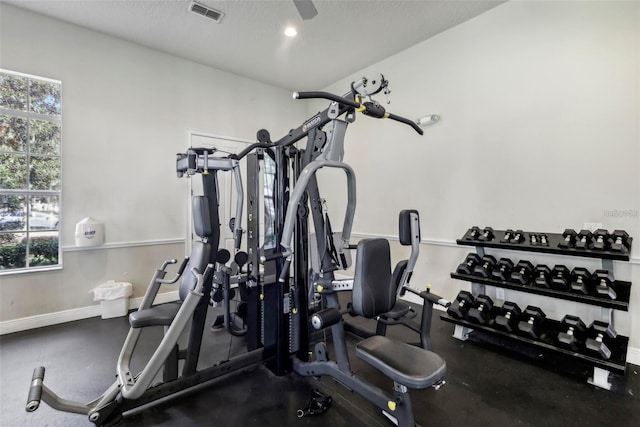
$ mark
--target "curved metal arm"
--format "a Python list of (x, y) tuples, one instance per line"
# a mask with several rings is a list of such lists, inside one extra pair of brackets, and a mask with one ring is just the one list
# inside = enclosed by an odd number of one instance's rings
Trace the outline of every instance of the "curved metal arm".
[[(188, 256), (182, 262), (174, 278), (169, 280), (162, 278), (157, 278), (156, 281), (162, 284), (172, 284), (176, 282), (181, 276), (189, 260)], [(168, 260), (162, 265), (161, 269), (164, 273), (166, 268), (169, 264), (174, 264), (178, 261), (175, 259), (171, 259), (173, 260)]]
[(161, 270), (166, 270), (166, 269), (168, 266), (169, 265), (177, 263), (177, 259), (169, 259), (164, 261), (161, 267)]
[(137, 399), (146, 391), (170, 354), (186, 326), (190, 321), (197, 305), (203, 296), (203, 289), (206, 278), (209, 277), (215, 266), (208, 263), (204, 273), (200, 273), (197, 268), (193, 267), (189, 270), (197, 279), (196, 285), (187, 295), (158, 347), (149, 360), (139, 375), (133, 376), (130, 369), (131, 358), (142, 328), (131, 328), (120, 354), (117, 367), (118, 378), (122, 395), (127, 399)]
[(258, 148), (268, 148), (273, 146), (273, 144), (271, 143), (258, 142), (252, 144), (248, 146), (243, 150), (236, 154), (233, 154), (229, 155), (230, 160), (231, 159), (240, 160), (250, 153), (252, 151)]
[(347, 195), (348, 199), (342, 231), (342, 241), (340, 247), (337, 248), (339, 253), (349, 246), (349, 242), (356, 205), (356, 182), (355, 173), (351, 167), (345, 163), (328, 160), (318, 160), (308, 164), (302, 171), (294, 188), (288, 204), (280, 245), (283, 249), (282, 256), (288, 257), (279, 279), (279, 281), (285, 281), (288, 274), (288, 270), (293, 252), (291, 248), (293, 236), (297, 215), (298, 204), (302, 200), (308, 184), (319, 168), (328, 167), (343, 169), (347, 176)]

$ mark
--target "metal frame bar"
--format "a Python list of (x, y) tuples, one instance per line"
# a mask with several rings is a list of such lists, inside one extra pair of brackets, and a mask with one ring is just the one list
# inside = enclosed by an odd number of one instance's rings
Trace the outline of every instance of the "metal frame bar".
[(308, 184), (312, 177), (315, 178), (315, 173), (320, 169), (324, 167), (343, 169), (347, 176), (347, 195), (348, 199), (342, 231), (342, 243), (338, 249), (339, 254), (348, 249), (355, 211), (356, 203), (356, 182), (355, 173), (349, 164), (331, 160), (317, 160), (308, 164), (301, 173), (292, 193), (286, 213), (282, 236), (280, 244), (283, 249), (283, 255), (290, 259), (293, 253), (291, 246), (295, 224), (295, 219), (297, 215), (298, 204), (302, 199)]
[(403, 427), (413, 427), (415, 424), (410, 397), (407, 392), (397, 391), (392, 394), (387, 393), (370, 383), (356, 376), (353, 372), (344, 369), (340, 367), (339, 363), (331, 361), (322, 361), (304, 362), (295, 357), (293, 360), (293, 368), (296, 373), (302, 376), (327, 376), (334, 379), (348, 389), (357, 393), (371, 403), (383, 411), (388, 413), (397, 420), (398, 426)]
[[(179, 310), (159, 345), (139, 375), (134, 377), (131, 372), (130, 367), (131, 358), (142, 328), (131, 328), (120, 354), (117, 367), (117, 373), (123, 397), (127, 399), (135, 399), (140, 397), (150, 385), (156, 375), (162, 367), (176, 344), (179, 337), (190, 320), (198, 304), (203, 296), (204, 283), (203, 274), (194, 269), (190, 272), (197, 277), (197, 284), (189, 293), (181, 305)], [(209, 264), (207, 270), (214, 268), (213, 264)]]

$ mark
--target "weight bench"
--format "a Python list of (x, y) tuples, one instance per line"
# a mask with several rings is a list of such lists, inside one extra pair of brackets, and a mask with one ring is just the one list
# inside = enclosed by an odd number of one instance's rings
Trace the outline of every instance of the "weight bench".
[[(400, 426), (411, 427), (415, 425), (414, 417), (408, 389), (423, 389), (431, 387), (438, 389), (444, 382), (446, 363), (439, 355), (425, 349), (377, 335), (364, 339), (356, 344), (356, 356), (394, 381), (393, 396), (357, 377), (351, 372), (344, 335), (344, 321), (339, 311), (337, 296), (333, 293), (325, 296), (330, 307), (313, 315), (311, 323), (317, 330), (330, 326), (335, 350), (336, 362), (329, 360), (325, 343), (318, 343), (315, 348), (316, 360), (312, 362), (304, 362), (294, 358), (294, 370), (301, 375), (310, 376), (330, 376), (373, 403)], [(395, 288), (389, 286), (391, 279), (390, 251), (388, 241), (384, 239), (365, 239), (358, 243), (353, 290), (352, 313), (367, 318), (373, 318), (389, 311), (396, 302)]]
[[(376, 335), (359, 342), (356, 346), (356, 355), (397, 382), (410, 388), (429, 388), (442, 379), (446, 370), (446, 364), (442, 358), (434, 353), (405, 343), (393, 341), (381, 335)], [(359, 242), (358, 246), (355, 270), (352, 309), (353, 313), (368, 318), (374, 318), (388, 312), (397, 304), (395, 291), (393, 287), (388, 286), (391, 280), (389, 242), (385, 239), (368, 239)]]

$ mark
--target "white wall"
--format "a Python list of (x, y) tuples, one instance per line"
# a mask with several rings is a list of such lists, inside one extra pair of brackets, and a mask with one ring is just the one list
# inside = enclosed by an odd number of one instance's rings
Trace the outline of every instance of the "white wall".
[[(470, 250), (450, 245), (473, 225), (555, 232), (570, 228), (580, 229), (584, 222), (597, 222), (609, 229), (625, 229), (636, 239), (640, 238), (640, 167), (640, 2), (509, 2), (325, 88), (336, 93), (344, 93), (352, 79), (382, 71), (392, 84), (390, 111), (414, 119), (429, 114), (440, 114), (443, 122), (425, 130), (425, 137), (418, 137), (410, 128), (392, 122), (359, 117), (347, 134), (345, 160), (353, 166), (358, 177), (358, 203), (354, 231), (362, 235), (397, 235), (397, 213), (404, 208), (420, 209), (424, 246), (413, 283), (419, 287), (430, 281), (435, 292), (453, 299), (460, 289), (469, 289), (469, 284), (451, 279), (449, 274)], [(640, 240), (634, 244), (632, 263), (615, 262), (617, 278), (634, 281), (629, 313), (616, 312), (618, 331), (630, 336), (632, 347), (640, 348)], [(538, 304), (552, 317), (574, 312), (588, 321), (601, 315), (601, 309), (508, 291), (506, 297), (522, 304)], [(599, 262), (569, 257), (544, 257), (526, 253), (506, 252), (497, 255), (592, 268), (600, 266)], [(328, 198), (333, 210), (339, 213), (342, 195), (332, 191)], [(633, 215), (609, 217), (604, 210), (632, 210)], [(334, 189), (341, 186), (331, 178), (324, 180)], [(405, 251), (397, 247), (393, 250), (398, 257)]]
[[(175, 173), (175, 153), (185, 150), (187, 129), (253, 140), (258, 129), (267, 127), (275, 137), (287, 132), (293, 123), (305, 119), (304, 109), (292, 101), (288, 91), (236, 76), (102, 34), (94, 32), (0, 3), (0, 68), (62, 80), (63, 87), (63, 129), (62, 133), (63, 203), (62, 245), (68, 249), (74, 246), (74, 223), (89, 215), (105, 222), (107, 249), (78, 253), (64, 252), (64, 271), (0, 276), (0, 321), (86, 306), (93, 303), (87, 291), (106, 279), (133, 280), (136, 295), (142, 294), (152, 273), (163, 259), (184, 256), (183, 242), (186, 216), (186, 181), (177, 179)], [(141, 242), (152, 246), (128, 248), (128, 244)], [(138, 261), (122, 264), (124, 258)], [(140, 251), (154, 254), (147, 258)]]

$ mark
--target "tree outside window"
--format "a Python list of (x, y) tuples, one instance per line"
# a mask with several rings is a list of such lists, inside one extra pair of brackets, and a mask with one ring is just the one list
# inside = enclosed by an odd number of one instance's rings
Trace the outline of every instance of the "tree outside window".
[(61, 194), (61, 82), (0, 69), (0, 274), (8, 272), (27, 271), (61, 265), (61, 251), (59, 238)]

